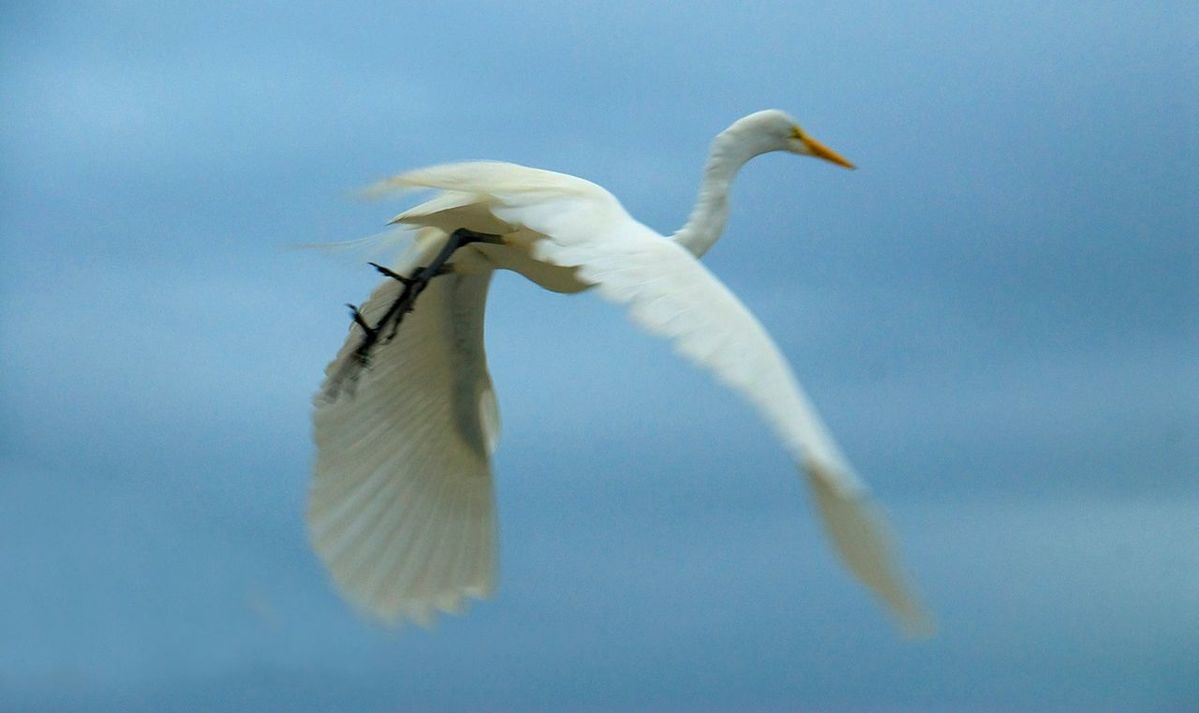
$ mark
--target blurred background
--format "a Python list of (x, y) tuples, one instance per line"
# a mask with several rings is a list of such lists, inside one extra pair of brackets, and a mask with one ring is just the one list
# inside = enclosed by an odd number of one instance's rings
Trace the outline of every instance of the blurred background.
[[(1184, 711), (1199, 701), (1199, 167), (1199, 4), (994, 2), (963, 10), (946, 4), (804, 3), (251, 3), (5, 2), (0, 15), (0, 709), (7, 711)], [(889, 514), (914, 579), (941, 621), (937, 639), (908, 643), (833, 559), (790, 461), (750, 410), (593, 295), (554, 296), (508, 273), (495, 280), (487, 341), (506, 431), (495, 465), (502, 537), (498, 594), (431, 628), (380, 629), (340, 601), (308, 546), (302, 518), (311, 461), (310, 398), (349, 325), (343, 302), (361, 302), (377, 279), (362, 254), (291, 249), (374, 234), (405, 203), (361, 203), (352, 189), (409, 168), (449, 160), (497, 158), (579, 174), (610, 188), (639, 219), (666, 233), (686, 220), (709, 139), (741, 114), (781, 107), (861, 170), (774, 154), (751, 162), (737, 183), (728, 234), (705, 261), (767, 325)]]

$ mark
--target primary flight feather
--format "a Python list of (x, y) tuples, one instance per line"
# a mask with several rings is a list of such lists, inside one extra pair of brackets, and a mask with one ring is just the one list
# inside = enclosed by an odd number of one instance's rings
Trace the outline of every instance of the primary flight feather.
[(673, 341), (677, 351), (747, 399), (759, 412), (804, 473), (834, 547), (852, 573), (882, 600), (908, 633), (927, 633), (931, 621), (906, 585), (866, 486), (851, 468), (766, 331), (742, 303), (697, 260), (719, 238), (727, 218), (729, 186), (739, 167), (756, 155), (778, 150), (818, 157), (852, 169), (849, 162), (811, 138), (785, 113), (769, 109), (738, 120), (714, 139), (696, 206), (684, 228), (666, 238), (633, 219), (610, 193), (589, 181), (564, 174), (500, 162), (456, 163), (420, 169), (380, 182), (373, 193), (432, 188), (440, 193), (392, 219), (416, 231), (413, 249), (391, 269), (379, 268), (387, 277), (355, 315), (355, 323), (317, 395), (314, 420), (317, 457), (308, 518), (315, 548), (345, 596), (385, 620), (429, 621), (436, 611), (459, 611), (466, 597), (485, 597), (495, 585), (494, 523), (490, 455), (498, 440), (499, 418), (483, 347), (483, 317), (490, 276), (495, 269), (515, 270), (547, 289), (567, 293), (593, 288), (608, 300), (625, 305), (639, 327)]

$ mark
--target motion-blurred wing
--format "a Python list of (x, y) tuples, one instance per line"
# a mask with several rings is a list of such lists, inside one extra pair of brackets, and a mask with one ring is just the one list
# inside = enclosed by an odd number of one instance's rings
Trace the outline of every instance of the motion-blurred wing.
[[(433, 280), (420, 297), (418, 308), (406, 316), (396, 339), (378, 346), (352, 384), (345, 384), (343, 368), (363, 335), (356, 325), (327, 371), (327, 378), (315, 400), (314, 428), (317, 456), (308, 517), (314, 547), (329, 568), (340, 590), (359, 606), (391, 623), (406, 617), (426, 624), (437, 610), (459, 611), (466, 596), (483, 597), (492, 590), (494, 578), (493, 495), (489, 456), (498, 437), (498, 416), (483, 347), (483, 319), (489, 275), (446, 275)], [(369, 323), (376, 324), (401, 287), (397, 281), (386, 280), (361, 309)], [(440, 246), (439, 235), (424, 231), (422, 245), (396, 270), (406, 274)]]
[(594, 284), (605, 298), (628, 305), (632, 320), (648, 331), (673, 339), (677, 351), (752, 402), (804, 469), (827, 528), (838, 552), (854, 574), (886, 603), (908, 631), (917, 635), (928, 628), (929, 620), (904, 583), (883, 524), (870, 500), (868, 489), (856, 475), (794, 377), (775, 344), (757, 320), (732, 293), (682, 247), (652, 235), (639, 234), (642, 227), (634, 225), (624, 231), (608, 232), (593, 241), (565, 245), (549, 240), (536, 244), (538, 255), (557, 264), (578, 266), (579, 279)]

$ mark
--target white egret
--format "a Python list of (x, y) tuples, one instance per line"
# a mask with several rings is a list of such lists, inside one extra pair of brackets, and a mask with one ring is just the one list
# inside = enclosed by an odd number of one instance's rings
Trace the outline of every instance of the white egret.
[(743, 117), (717, 136), (711, 147), (697, 202), (686, 225), (667, 239), (632, 218), (609, 191), (578, 177), (506, 163), (481, 162), (440, 165), (396, 176), (372, 187), (376, 193), (413, 189), (437, 189), (435, 197), (396, 216), (392, 222), (415, 229), (414, 246), (392, 271), (379, 266), (386, 278), (362, 307), (315, 400), (314, 429), (317, 453), (309, 513), (312, 541), (344, 596), (382, 619), (429, 621), (436, 611), (459, 612), (466, 598), (487, 596), (495, 583), (493, 489), (490, 456), (498, 440), (499, 417), (484, 352), (483, 319), (489, 280), (495, 269), (512, 269), (551, 291), (571, 293), (592, 287), (608, 300), (627, 305), (632, 319), (647, 331), (671, 339), (677, 351), (715, 376), (754, 405), (804, 473), (834, 547), (851, 572), (882, 600), (909, 633), (927, 630), (930, 620), (905, 584), (867, 487), (851, 468), (766, 331), (741, 302), (698, 261), (719, 237), (727, 220), (729, 187), (737, 171), (752, 157), (777, 150), (815, 157), (852, 169), (853, 165), (809, 136), (786, 113), (770, 109)]

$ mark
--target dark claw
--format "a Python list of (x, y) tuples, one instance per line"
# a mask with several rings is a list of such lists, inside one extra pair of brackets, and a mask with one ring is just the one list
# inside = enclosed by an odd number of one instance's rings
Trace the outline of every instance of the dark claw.
[(377, 329), (370, 326), (365, 319), (358, 307), (352, 304), (348, 304), (344, 305), (350, 309), (353, 321), (356, 324), (369, 335), (373, 335), (377, 333)]
[(393, 271), (388, 268), (373, 262), (367, 263), (385, 276), (396, 280), (407, 286), (411, 285), (413, 281), (412, 279), (405, 277)]

